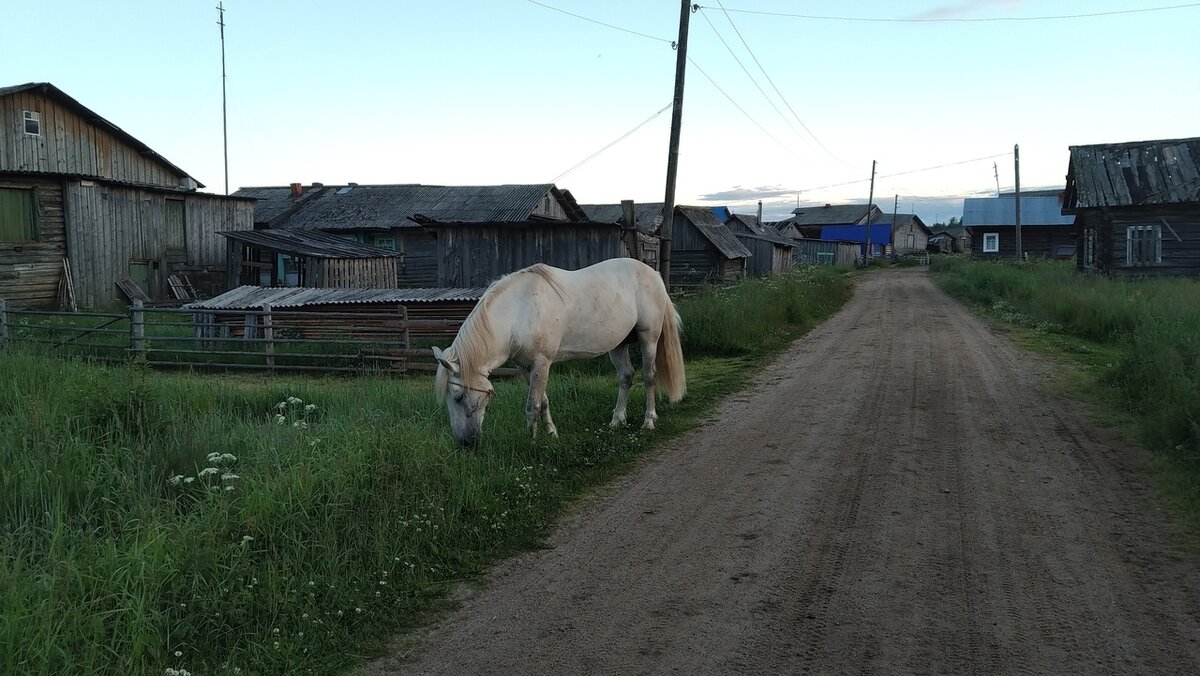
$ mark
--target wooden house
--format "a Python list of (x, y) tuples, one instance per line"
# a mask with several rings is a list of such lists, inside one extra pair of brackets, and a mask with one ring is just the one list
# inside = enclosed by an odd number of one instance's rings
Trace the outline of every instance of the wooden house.
[(267, 287), (302, 287), (379, 289), (396, 288), (399, 254), (393, 250), (363, 245), (338, 236), (317, 231), (289, 230), (250, 230), (219, 233), (227, 237), (227, 289), (245, 285), (257, 285)]
[(253, 203), (244, 199), (196, 192), (202, 184), (140, 141), (47, 82), (0, 88), (0, 298), (22, 306), (54, 306), (69, 292), (72, 300), (82, 306), (104, 306), (125, 300), (116, 284), (127, 277), (152, 298), (167, 297), (169, 275), (188, 274), (195, 286), (209, 293), (220, 291), (224, 280), (225, 242), (217, 232), (252, 229)]
[(1124, 276), (1200, 275), (1200, 137), (1099, 145), (1071, 146), (1062, 213), (1075, 217), (1079, 267)]
[(917, 253), (924, 253), (927, 249), (929, 238), (933, 235), (930, 230), (916, 214), (896, 214), (882, 213), (873, 217), (872, 224), (885, 223), (890, 223), (892, 231), (890, 241), (892, 245), (892, 253), (899, 255)]
[(786, 237), (795, 239), (820, 237), (819, 231), (822, 226), (835, 225), (859, 225), (869, 222), (876, 223), (883, 213), (875, 204), (848, 204), (840, 205), (826, 204), (822, 206), (800, 207), (794, 209), (791, 216), (776, 223), (776, 228)]
[[(1074, 217), (1062, 215), (1061, 190), (1022, 192), (1020, 201), (1022, 252), (1026, 259), (1048, 259), (1062, 256), (1064, 247), (1073, 250), (1075, 240), (1073, 227)], [(1016, 201), (1014, 192), (990, 198), (968, 198), (964, 199), (963, 225), (971, 234), (971, 255), (976, 258), (1016, 259)]]
[(779, 234), (776, 230), (760, 224), (756, 215), (742, 214), (731, 214), (724, 224), (752, 254), (747, 264), (747, 275), (759, 277), (785, 273), (793, 268), (795, 260), (796, 241)]
[(671, 288), (697, 286), (707, 282), (735, 281), (745, 277), (748, 261), (752, 254), (724, 224), (720, 222), (710, 208), (693, 206), (676, 206), (671, 234)]
[[(414, 184), (325, 186), (293, 184), (285, 187), (243, 188), (234, 194), (258, 199), (258, 226), (281, 230), (325, 232), (398, 253), (398, 285), (404, 287), (456, 286), (455, 278), (482, 279), (479, 284), (536, 262), (567, 265), (572, 261), (596, 262), (619, 254), (619, 227), (582, 226), (588, 219), (570, 194), (551, 184), (476, 186), (443, 186)], [(583, 251), (570, 252), (569, 228), (560, 232), (549, 229), (561, 225), (608, 232), (594, 241), (577, 240)], [(601, 239), (605, 239), (604, 250), (587, 250)], [(608, 235), (617, 243), (609, 247)]]

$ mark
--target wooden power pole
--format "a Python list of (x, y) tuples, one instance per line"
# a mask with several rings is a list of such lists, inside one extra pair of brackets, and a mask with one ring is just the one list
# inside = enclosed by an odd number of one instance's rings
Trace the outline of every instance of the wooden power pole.
[(1014, 143), (1015, 194), (1015, 242), (1017, 261), (1019, 263), (1023, 262), (1021, 227), (1021, 198), (1020, 183), (1019, 160), (1019, 145)]
[(223, 2), (219, 2), (218, 6), (221, 46), (222, 74), (222, 106), (223, 128), (224, 170), (225, 195), (229, 195), (228, 160), (227, 123), (226, 100), (226, 74), (224, 24), (223, 17), (224, 11), (223, 6)]
[(673, 219), (681, 124), (686, 66), (687, 60), (687, 42), (690, 14), (693, 10), (689, 0), (681, 0), (681, 10), (678, 40), (675, 45), (677, 53), (676, 71), (668, 159), (663, 218), (660, 234), (660, 273), (666, 286), (670, 289), (671, 234)]
[(863, 261), (868, 262), (872, 256), (871, 245), (871, 235), (870, 226), (873, 197), (873, 193), (876, 168), (876, 161), (873, 159), (872, 166), (869, 197), (867, 207), (867, 211), (865, 231), (865, 238), (866, 250)]

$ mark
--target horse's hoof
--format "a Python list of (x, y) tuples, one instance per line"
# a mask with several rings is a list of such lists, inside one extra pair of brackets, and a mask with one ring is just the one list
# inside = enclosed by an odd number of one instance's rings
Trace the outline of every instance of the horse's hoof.
[(626, 421), (622, 419), (622, 420), (615, 419), (610, 422), (610, 428), (615, 429), (625, 426)]
[(642, 423), (641, 429), (646, 430), (654, 430), (656, 427), (655, 422), (647, 420)]
[(552, 427), (547, 429), (547, 432), (551, 437), (556, 438), (559, 436), (556, 428)]

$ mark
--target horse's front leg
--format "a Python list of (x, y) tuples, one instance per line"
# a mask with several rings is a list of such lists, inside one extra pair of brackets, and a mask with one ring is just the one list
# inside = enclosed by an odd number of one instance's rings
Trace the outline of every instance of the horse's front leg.
[(546, 393), (546, 389), (550, 364), (550, 360), (543, 356), (537, 356), (530, 368), (528, 377), (529, 389), (526, 411), (529, 429), (532, 438), (536, 439), (539, 418), (545, 423), (547, 431), (551, 436), (557, 436), (557, 431), (550, 415), (548, 397)]
[(616, 428), (625, 424), (627, 415), (628, 395), (633, 379), (635, 370), (630, 359), (628, 345), (623, 345), (609, 352), (609, 357), (617, 371), (618, 381), (618, 395), (611, 422), (609, 427)]

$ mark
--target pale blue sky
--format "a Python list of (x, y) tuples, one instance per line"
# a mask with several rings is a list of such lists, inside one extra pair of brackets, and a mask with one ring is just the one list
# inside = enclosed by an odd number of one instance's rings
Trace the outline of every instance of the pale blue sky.
[[(892, 174), (1010, 152), (1020, 143), (1023, 188), (1062, 186), (1069, 145), (1200, 135), (1200, 52), (1193, 43), (1200, 7), (1042, 21), (868, 22), (791, 17), (732, 10), (879, 19), (1005, 19), (1151, 8), (1181, 3), (1168, 0), (792, 0), (722, 0), (750, 53), (715, 0), (691, 16), (690, 55), (716, 86), (694, 67), (688, 69), (677, 201), (689, 204), (709, 195), (739, 211), (752, 212), (754, 195), (768, 195), (767, 215), (784, 215), (799, 197), (802, 204), (867, 200), (868, 183), (820, 187), (868, 178), (872, 159), (880, 163), (874, 201), (889, 211), (894, 196), (929, 222), (961, 214), (961, 197), (996, 190), (991, 160), (896, 176)], [(666, 42), (677, 34), (679, 3), (674, 0), (538, 0), (545, 4), (651, 36), (644, 37), (587, 22), (524, 0), (319, 2), (226, 1), (230, 187), (320, 182), (463, 184), (548, 182), (670, 103), (676, 54)], [(217, 192), (222, 192), (220, 48), (214, 0), (91, 2), (57, 0), (51, 21), (34, 21), (0, 41), (0, 85), (47, 80), (146, 143)], [(670, 110), (557, 182), (583, 202), (662, 201)], [(998, 157), (1001, 186), (1013, 184), (1012, 157)], [(768, 95), (765, 99), (722, 44), (721, 36)]]

